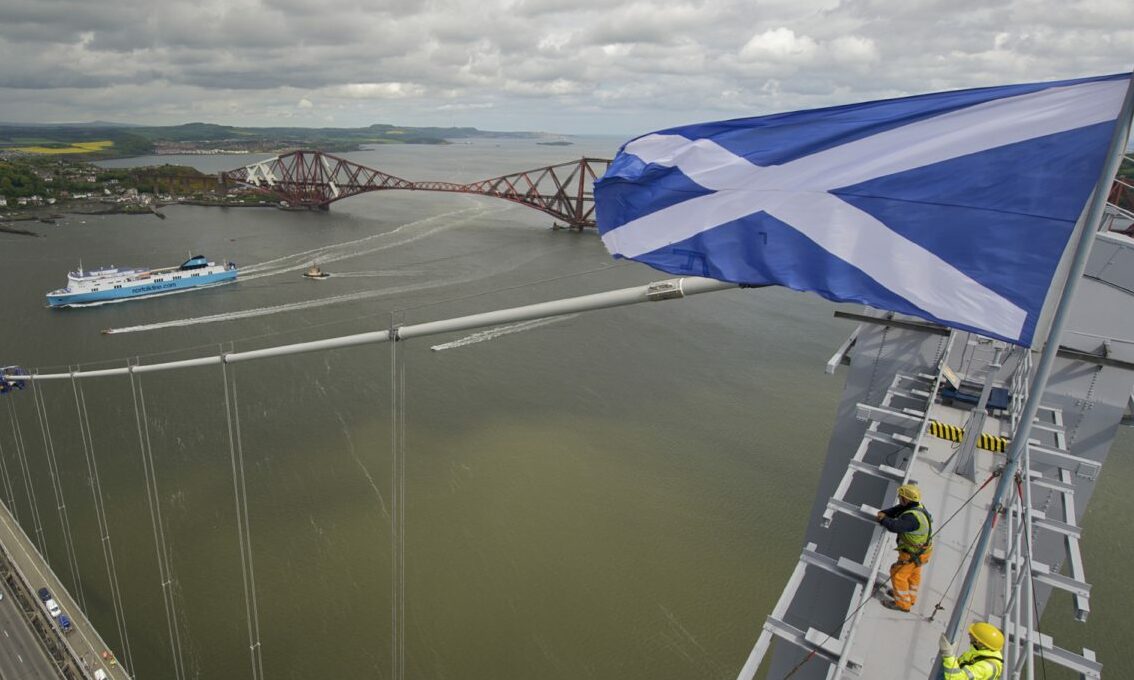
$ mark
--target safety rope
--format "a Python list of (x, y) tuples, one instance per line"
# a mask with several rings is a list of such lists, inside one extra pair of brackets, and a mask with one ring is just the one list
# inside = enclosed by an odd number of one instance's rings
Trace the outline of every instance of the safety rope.
[[(949, 583), (943, 591), (942, 598), (934, 605), (934, 609), (929, 618), (929, 621), (933, 621), (938, 611), (944, 610), (943, 603), (956, 578), (966, 565), (968, 556), (973, 550), (979, 537), (979, 531), (977, 536), (969, 546), (962, 558), (960, 565), (951, 578)], [(938, 530), (938, 532), (954, 518), (994, 479), (998, 478), (1001, 474), (1001, 469), (993, 470), (993, 472), (975, 492), (954, 512)], [(993, 519), (994, 527), (998, 517), (998, 513)]]
[(125, 618), (125, 609), (123, 605), (109, 529), (88, 412), (86, 405), (84, 391), (78, 380), (72, 377), (72, 384), (81, 439), (91, 485), (91, 491), (102, 549), (110, 587), (112, 603), (116, 624), (127, 666), (131, 670), (135, 669)]
[(72, 587), (77, 596), (81, 609), (86, 609), (85, 597), (80, 576), (80, 572), (73, 540), (67, 507), (55, 452), (53, 437), (43, 394), (36, 381), (32, 381), (32, 397), (36, 407), (37, 417), (44, 443), (51, 481), (64, 541), (65, 555), (71, 576)]
[(34, 531), (38, 540), (38, 547), (45, 560), (50, 562), (44, 535), (44, 530), (33, 485), (31, 481), (30, 471), (27, 460), (26, 446), (15, 410), (11, 400), (7, 400), (17, 448), (17, 455), (21, 468), (26, 493), (31, 509)]
[[(931, 533), (927, 540), (927, 544), (932, 544), (933, 539), (968, 505), (972, 502), (979, 493), (994, 479), (1000, 476), (1000, 470), (996, 470), (990, 476), (957, 510)], [(795, 666), (781, 680), (788, 680), (816, 655), (819, 649), (836, 634), (828, 633), (826, 637), (820, 642)], [(850, 612), (836, 628), (840, 629), (864, 607), (870, 602), (872, 598), (864, 598), (862, 602)], [(892, 578), (894, 574), (890, 574), (883, 580), (876, 585), (876, 589), (882, 589)], [(935, 605), (934, 616), (939, 607)]]
[(172, 579), (168, 550), (165, 539), (156, 476), (153, 463), (152, 450), (145, 404), (145, 399), (140, 377), (135, 380), (135, 374), (132, 369), (129, 373), (146, 485), (146, 491), (155, 543), (155, 548), (166, 616), (176, 680), (181, 680), (186, 677), (182, 655), (180, 633), (177, 619), (176, 602), (171, 589)]
[(249, 524), (246, 483), (235, 375), (230, 376), (226, 362), (221, 362), (222, 376), (224, 382), (226, 415), (227, 419), (233, 480), (233, 489), (239, 547), (241, 556), (242, 578), (245, 600), (248, 639), (253, 680), (261, 680), (264, 676), (261, 648), (260, 628)]

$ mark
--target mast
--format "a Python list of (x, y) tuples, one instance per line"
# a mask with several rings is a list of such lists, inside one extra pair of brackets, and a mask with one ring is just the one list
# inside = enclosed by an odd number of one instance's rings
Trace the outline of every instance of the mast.
[(1107, 190), (1118, 169), (1129, 134), (1132, 113), (1134, 109), (1134, 73), (1132, 73), (1120, 114), (1116, 121), (1106, 161), (1089, 202), (1072, 263), (1049, 332), (1045, 345), (1002, 472), (964, 579), (961, 592), (954, 606), (946, 631), (946, 637), (955, 642), (958, 630), (967, 612), (977, 578), (985, 562), (993, 528), (998, 515), (1004, 507), (1004, 501), (1013, 486), (1019, 463), (1026, 450), (1031, 429), (1045, 391), (1059, 346), (1060, 337), (1066, 325), (1073, 297), (1085, 267), (1107, 199)]

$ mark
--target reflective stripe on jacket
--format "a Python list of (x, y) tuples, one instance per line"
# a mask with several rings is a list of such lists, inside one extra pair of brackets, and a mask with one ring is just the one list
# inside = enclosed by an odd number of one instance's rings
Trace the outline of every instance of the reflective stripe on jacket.
[(944, 680), (1000, 680), (1003, 667), (1002, 653), (998, 651), (982, 650), (973, 648), (958, 658), (950, 656), (941, 658), (944, 671)]
[(911, 532), (900, 533), (897, 538), (898, 549), (919, 555), (925, 548), (930, 547), (929, 542), (931, 534), (931, 516), (922, 506), (914, 506), (901, 513), (901, 517), (908, 515), (913, 516), (918, 524), (917, 529)]

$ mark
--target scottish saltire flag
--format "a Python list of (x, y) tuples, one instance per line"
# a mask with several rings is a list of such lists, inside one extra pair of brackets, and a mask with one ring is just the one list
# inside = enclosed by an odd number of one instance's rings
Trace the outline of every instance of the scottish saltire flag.
[(833, 301), (855, 301), (1030, 346), (1050, 285), (1104, 163), (1130, 74), (1085, 79), (966, 90), (680, 127), (642, 136), (625, 144), (595, 189), (598, 228), (609, 251), (674, 274), (703, 276), (744, 284), (775, 284), (817, 293)]

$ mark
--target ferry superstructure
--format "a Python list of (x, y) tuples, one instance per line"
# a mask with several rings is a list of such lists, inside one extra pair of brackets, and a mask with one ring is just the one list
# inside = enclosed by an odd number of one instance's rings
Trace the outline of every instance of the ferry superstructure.
[(194, 288), (230, 282), (237, 278), (238, 268), (233, 262), (218, 264), (200, 255), (194, 255), (179, 266), (153, 269), (110, 267), (94, 270), (69, 272), (67, 286), (47, 294), (48, 306), (56, 308), (78, 306), (171, 293)]

